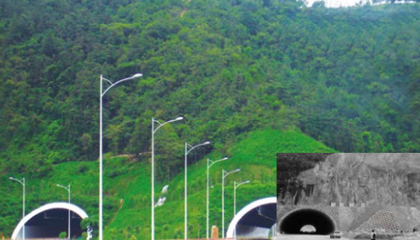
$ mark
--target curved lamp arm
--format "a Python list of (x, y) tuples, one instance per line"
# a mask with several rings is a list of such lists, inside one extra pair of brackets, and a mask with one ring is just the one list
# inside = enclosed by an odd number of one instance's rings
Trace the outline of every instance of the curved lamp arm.
[(161, 127), (169, 123), (181, 120), (183, 120), (183, 117), (178, 117), (178, 118), (167, 121), (163, 123), (160, 123), (157, 119), (156, 121), (153, 117), (152, 121), (157, 123), (160, 125), (158, 126), (154, 129), (153, 128), (153, 133), (154, 133)]
[(125, 81), (130, 80), (144, 76), (141, 73), (137, 73), (133, 75), (133, 76), (119, 80), (118, 81), (114, 83), (111, 81), (107, 79), (102, 77), (102, 74), (101, 76), (101, 80), (106, 80), (107, 82), (111, 84), (108, 88), (107, 88), (101, 93), (101, 97), (104, 96), (106, 92), (114, 86), (120, 83)]

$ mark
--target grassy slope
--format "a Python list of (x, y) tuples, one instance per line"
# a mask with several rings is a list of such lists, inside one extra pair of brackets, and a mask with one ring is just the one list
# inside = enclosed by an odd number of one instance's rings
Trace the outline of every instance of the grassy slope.
[[(225, 229), (233, 216), (233, 181), (241, 182), (247, 180), (252, 182), (237, 189), (237, 210), (257, 199), (276, 195), (276, 152), (329, 152), (333, 150), (298, 132), (284, 132), (273, 130), (266, 130), (250, 133), (244, 140), (236, 144), (230, 152), (229, 160), (213, 165), (210, 170), (211, 187), (210, 198), (210, 225), (216, 225), (221, 229), (221, 176), (223, 168), (228, 171), (241, 167), (241, 172), (229, 175), (225, 180)], [(150, 167), (147, 161), (137, 162), (124, 158), (108, 158), (104, 165), (104, 193), (105, 239), (150, 239)], [(93, 221), (97, 221), (98, 162), (70, 162), (56, 165), (53, 172), (48, 176), (41, 179), (32, 179), (27, 177), (28, 212), (43, 204), (53, 201), (66, 201), (66, 194), (64, 190), (53, 186), (57, 183), (65, 185), (72, 183), (72, 202), (85, 209)], [(165, 205), (155, 209), (156, 239), (184, 238), (184, 175), (181, 173), (169, 183), (157, 183), (155, 190), (159, 191), (163, 185), (170, 184)], [(206, 160), (204, 159), (188, 167), (188, 209), (189, 237), (196, 238), (205, 236), (206, 222)], [(11, 191), (10, 209), (15, 208), (8, 216), (1, 219), (9, 223), (9, 228), (14, 227), (20, 216), (20, 188), (11, 181), (0, 180), (5, 182), (0, 185), (3, 191)], [(213, 152), (208, 158), (215, 160), (222, 158)], [(0, 229), (9, 235), (13, 229)], [(156, 199), (160, 196), (157, 191)]]
[[(210, 225), (215, 225), (221, 228), (221, 176), (223, 168), (228, 171), (241, 167), (241, 172), (229, 175), (225, 180), (225, 229), (233, 216), (233, 181), (240, 182), (250, 180), (250, 184), (244, 185), (237, 189), (237, 207), (238, 211), (247, 204), (255, 200), (276, 195), (276, 152), (332, 152), (333, 150), (318, 142), (300, 133), (294, 132), (283, 132), (272, 130), (265, 130), (252, 133), (232, 149), (228, 161), (221, 162), (212, 166), (210, 170), (211, 187), (210, 194)], [(124, 237), (131, 237), (132, 233), (139, 232), (137, 238), (150, 235), (150, 200), (149, 175), (137, 178), (135, 185), (126, 190), (125, 194), (121, 192), (119, 196), (125, 196), (125, 204), (112, 223), (107, 226), (107, 235), (117, 232), (126, 233)], [(169, 190), (166, 203), (155, 210), (156, 239), (172, 238), (184, 238), (184, 176), (181, 172), (169, 185)], [(201, 160), (188, 168), (188, 237), (197, 238), (205, 236), (206, 222), (206, 160)], [(214, 161), (223, 157), (215, 154), (208, 157)], [(137, 192), (141, 196), (134, 199), (133, 195)], [(122, 230), (130, 226), (131, 232)], [(138, 198), (147, 198), (147, 200), (140, 202)], [(139, 189), (145, 183), (147, 187)], [(160, 189), (165, 183), (155, 188)], [(135, 226), (140, 223), (140, 227)]]

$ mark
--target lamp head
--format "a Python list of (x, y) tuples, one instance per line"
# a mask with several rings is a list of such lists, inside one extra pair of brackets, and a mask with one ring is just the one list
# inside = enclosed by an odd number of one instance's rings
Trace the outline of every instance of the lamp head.
[(10, 180), (14, 180), (16, 178), (10, 177), (9, 178)]
[(141, 73), (137, 73), (135, 74), (130, 78), (136, 78), (141, 77), (144, 75)]
[(202, 144), (206, 145), (212, 143), (209, 141), (207, 141)]
[(238, 169), (234, 170), (234, 172), (239, 172), (240, 170), (241, 169)]
[(220, 160), (227, 160), (229, 158), (225, 157), (222, 159)]
[(183, 120), (183, 117), (179, 117), (174, 120)]

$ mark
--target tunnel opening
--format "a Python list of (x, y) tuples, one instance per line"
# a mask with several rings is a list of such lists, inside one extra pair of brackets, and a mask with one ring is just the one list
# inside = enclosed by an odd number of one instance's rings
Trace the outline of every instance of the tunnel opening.
[[(309, 234), (326, 235), (335, 232), (335, 225), (333, 220), (326, 214), (318, 210), (312, 209), (302, 209), (293, 212), (284, 217), (279, 226), (280, 233), (285, 234)], [(304, 226), (312, 226), (315, 231), (305, 232), (301, 231)]]
[(316, 232), (316, 228), (314, 226), (310, 225), (307, 225), (303, 226), (300, 230), (301, 232), (306, 233), (314, 233)]
[[(36, 215), (26, 222), (25, 227), (25, 236), (28, 238), (57, 238), (61, 232), (68, 233), (68, 215), (69, 211), (66, 209), (53, 209), (42, 212)], [(80, 226), (81, 218), (76, 214), (70, 211), (70, 233), (71, 238), (77, 238), (81, 236), (83, 231)]]

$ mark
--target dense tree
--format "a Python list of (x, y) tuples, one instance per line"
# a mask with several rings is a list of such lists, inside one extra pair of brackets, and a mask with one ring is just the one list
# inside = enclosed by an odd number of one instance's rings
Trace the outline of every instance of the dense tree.
[[(365, 6), (341, 9), (331, 9), (323, 7), (307, 8), (297, 1), (175, 1), (62, 1), (34, 0), (29, 4), (26, 0), (11, 1), (5, 0), (0, 5), (0, 108), (0, 151), (2, 171), (45, 171), (57, 162), (97, 158), (99, 74), (114, 81), (141, 71), (145, 77), (116, 86), (104, 98), (104, 150), (113, 154), (144, 154), (150, 151), (150, 132), (151, 118), (166, 120), (182, 115), (186, 120), (173, 126), (163, 134), (159, 147), (161, 160), (169, 163), (159, 168), (162, 182), (181, 169), (182, 143), (186, 141), (193, 143), (209, 140), (215, 143), (214, 149), (223, 153), (247, 132), (257, 129), (298, 129), (333, 148), (344, 152), (420, 152), (419, 110), (419, 62), (420, 28), (417, 4), (401, 5)], [(196, 154), (198, 159), (214, 148), (207, 148)], [(28, 167), (34, 164), (43, 168)]]

